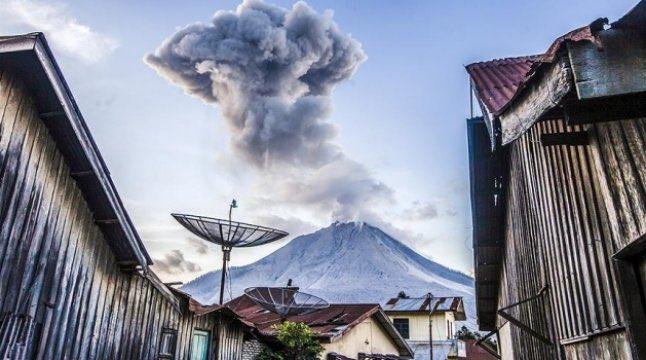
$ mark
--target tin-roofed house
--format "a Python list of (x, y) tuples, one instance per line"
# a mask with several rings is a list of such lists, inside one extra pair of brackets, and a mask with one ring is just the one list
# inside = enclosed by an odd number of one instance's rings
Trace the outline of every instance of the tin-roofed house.
[(431, 359), (431, 353), (429, 344), (432, 343), (432, 359), (437, 360), (465, 357), (466, 355), (464, 342), (457, 339), (455, 335), (457, 330), (456, 321), (462, 321), (466, 320), (463, 301), (461, 297), (411, 297), (400, 296), (388, 300), (384, 306), (384, 310), (389, 317), (400, 334), (404, 337), (415, 353), (415, 359)]
[(646, 359), (646, 191), (646, 2), (642, 1), (625, 16), (609, 25), (607, 19), (600, 19), (556, 39), (543, 55), (501, 59), (467, 65), (475, 97), (484, 115), (467, 121), (470, 164), (477, 313), (480, 330), (497, 331), (502, 359)]
[(152, 263), (117, 193), (105, 164), (43, 35), (37, 33), (19, 36), (0, 37), (0, 359), (97, 359), (164, 359), (235, 360), (241, 358), (241, 347), (245, 334), (253, 330), (229, 311), (217, 309), (206, 311), (188, 298), (166, 287), (149, 268)]
[(271, 326), (283, 320), (304, 323), (310, 327), (316, 335), (324, 349), (324, 356), (333, 359), (358, 359), (363, 358), (386, 359), (413, 358), (413, 352), (406, 342), (397, 331), (387, 316), (378, 304), (332, 304), (327, 308), (302, 315), (289, 316), (285, 319), (281, 319), (278, 315), (263, 308), (245, 294), (226, 303), (226, 307), (236, 313), (243, 321), (253, 324), (260, 340), (251, 339), (245, 343), (244, 360), (251, 359), (263, 348), (257, 342), (270, 344), (275, 341), (276, 332)]

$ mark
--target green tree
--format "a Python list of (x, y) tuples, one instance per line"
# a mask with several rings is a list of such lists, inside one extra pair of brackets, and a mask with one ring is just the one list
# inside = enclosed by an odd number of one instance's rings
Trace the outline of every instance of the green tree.
[(477, 339), (477, 335), (465, 326), (463, 325), (456, 333), (456, 338), (462, 340), (473, 339)]
[(256, 357), (256, 360), (317, 360), (324, 349), (319, 342), (314, 338), (314, 334), (310, 328), (305, 323), (295, 323), (286, 321), (279, 325), (272, 326), (277, 333), (277, 338), (281, 345), (280, 349), (275, 351), (267, 347)]
[[(456, 333), (456, 338), (462, 340), (468, 340), (470, 339), (475, 340), (479, 340), (483, 337), (480, 333), (472, 331), (465, 326), (462, 326)], [(490, 337), (482, 342), (496, 350), (497, 346), (496, 340)]]

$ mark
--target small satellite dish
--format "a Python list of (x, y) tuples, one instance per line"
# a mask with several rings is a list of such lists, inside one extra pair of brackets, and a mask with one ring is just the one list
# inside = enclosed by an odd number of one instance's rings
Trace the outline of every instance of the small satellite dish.
[(252, 287), (244, 290), (245, 294), (251, 298), (255, 302), (266, 310), (279, 315), (281, 319), (285, 319), (290, 316), (295, 316), (308, 314), (318, 310), (328, 308), (330, 303), (314, 295), (298, 291), (298, 289), (293, 287)]

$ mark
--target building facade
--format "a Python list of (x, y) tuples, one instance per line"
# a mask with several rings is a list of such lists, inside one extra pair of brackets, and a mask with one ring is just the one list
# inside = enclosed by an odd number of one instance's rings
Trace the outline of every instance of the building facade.
[(42, 34), (30, 34), (22, 36), (0, 37), (0, 359), (191, 359), (232, 360), (240, 358), (246, 326), (226, 311), (199, 313), (189, 299), (177, 295), (162, 283), (149, 268), (152, 263), (128, 216), (110, 179), (108, 171)]
[[(226, 303), (226, 307), (235, 313), (242, 320), (253, 325), (260, 341), (271, 346), (276, 342), (276, 333), (272, 326), (282, 321), (301, 322), (307, 324), (312, 330), (324, 349), (323, 357), (354, 359), (365, 357), (385, 358), (413, 358), (413, 352), (409, 346), (396, 330), (386, 314), (378, 304), (332, 304), (327, 308), (302, 315), (291, 315), (282, 320), (279, 315), (268, 311), (263, 308), (245, 294)], [(249, 342), (246, 346), (257, 348), (255, 342)], [(245, 351), (250, 354), (253, 350)]]
[(476, 98), (484, 116), (467, 121), (470, 163), (477, 312), (480, 329), (497, 332), (502, 359), (646, 359), (646, 292), (646, 141), (646, 3), (642, 1), (624, 17), (609, 25), (606, 19), (600, 19), (558, 38), (543, 55), (492, 60), (466, 66)]
[(388, 300), (384, 306), (384, 310), (389, 317), (398, 331), (411, 347), (415, 353), (415, 359), (430, 359), (431, 353), (429, 345), (432, 340), (433, 348), (433, 360), (441, 359), (465, 357), (465, 343), (455, 338), (457, 327), (455, 322), (466, 320), (463, 301), (461, 297), (429, 297), (429, 296), (414, 298), (402, 296)]

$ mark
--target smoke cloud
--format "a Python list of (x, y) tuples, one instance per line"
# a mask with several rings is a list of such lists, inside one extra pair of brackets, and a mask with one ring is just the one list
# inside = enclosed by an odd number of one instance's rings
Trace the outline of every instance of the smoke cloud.
[(179, 250), (173, 250), (169, 253), (165, 254), (164, 258), (154, 260), (154, 266), (160, 271), (169, 274), (191, 273), (200, 271), (201, 267), (197, 264), (191, 261), (187, 260), (184, 256), (183, 252)]
[(330, 94), (335, 85), (351, 77), (366, 57), (359, 43), (341, 31), (333, 20), (331, 11), (319, 15), (304, 2), (298, 2), (290, 9), (284, 9), (256, 0), (246, 0), (233, 11), (217, 11), (210, 24), (192, 24), (178, 31), (165, 41), (154, 53), (146, 56), (145, 61), (161, 75), (182, 88), (189, 94), (206, 102), (219, 105), (231, 131), (233, 148), (251, 162), (261, 167), (281, 163), (316, 167), (326, 164), (341, 155), (341, 150), (331, 142), (337, 132), (336, 128), (324, 120), (330, 113)]
[(332, 110), (330, 96), (336, 85), (349, 79), (366, 58), (360, 43), (341, 31), (329, 11), (319, 14), (301, 0), (288, 9), (267, 4), (259, 0), (246, 0), (233, 11), (217, 11), (209, 24), (198, 23), (186, 26), (165, 40), (155, 52), (146, 56), (145, 61), (163, 77), (206, 103), (218, 105), (231, 133), (232, 150), (256, 168), (257, 201), (265, 210), (282, 206), (307, 208), (319, 216), (328, 216), (330, 220), (360, 220), (366, 214), (374, 214), (374, 205), (394, 202), (392, 189), (376, 179), (364, 165), (348, 158), (340, 147), (333, 142), (337, 134), (337, 128), (326, 120)]

